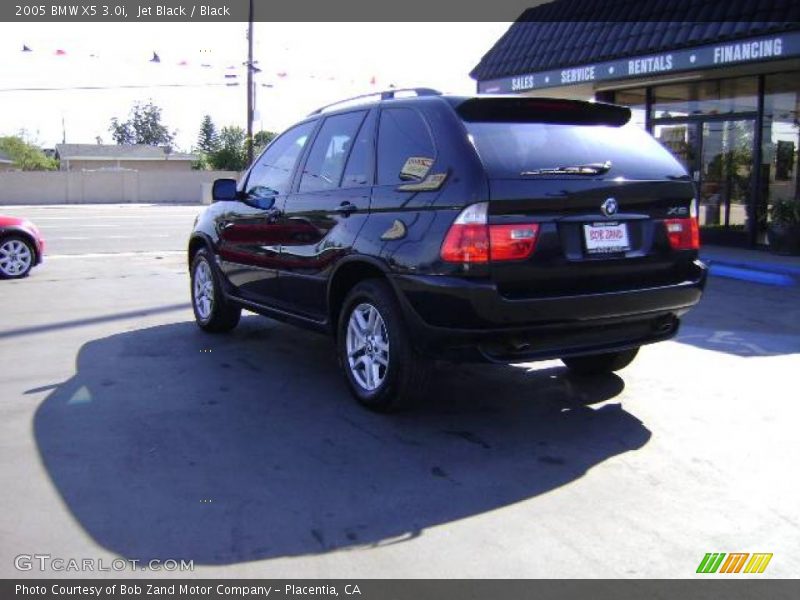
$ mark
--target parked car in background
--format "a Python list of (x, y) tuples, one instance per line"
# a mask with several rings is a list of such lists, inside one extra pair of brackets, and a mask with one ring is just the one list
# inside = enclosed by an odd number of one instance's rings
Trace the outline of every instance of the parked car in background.
[(22, 218), (0, 215), (0, 279), (16, 279), (26, 277), (32, 268), (42, 262), (44, 253), (45, 243), (40, 231), (31, 221)]
[(708, 270), (698, 259), (699, 238), (694, 184), (676, 159), (646, 132), (628, 123), (630, 109), (601, 103), (517, 97), (450, 97), (420, 88), (411, 92), (397, 90), (320, 109), (275, 139), (239, 181), (219, 180), (214, 183), (214, 202), (198, 217), (188, 245), (192, 301), (197, 324), (206, 331), (222, 333), (237, 326), (242, 308), (332, 335), (351, 392), (368, 408), (384, 411), (398, 409), (423, 396), (434, 358), (510, 363), (558, 358), (579, 375), (606, 373), (627, 367), (642, 345), (667, 339), (676, 334), (681, 316), (700, 299)]

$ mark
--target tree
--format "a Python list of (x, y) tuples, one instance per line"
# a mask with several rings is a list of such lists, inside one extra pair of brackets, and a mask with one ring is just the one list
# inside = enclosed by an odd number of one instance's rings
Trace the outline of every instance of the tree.
[(161, 121), (162, 109), (151, 102), (144, 104), (138, 102), (133, 105), (127, 121), (121, 122), (116, 117), (112, 118), (109, 129), (115, 142), (120, 145), (141, 144), (171, 147), (176, 132), (171, 132)]
[(242, 171), (247, 165), (246, 163), (247, 159), (245, 149), (245, 132), (241, 127), (235, 126), (230, 126), (221, 128), (218, 138), (218, 146), (216, 150), (208, 155), (208, 161), (212, 168), (218, 170), (223, 170)]
[(119, 122), (115, 116), (111, 121), (111, 125), (109, 129), (113, 140), (119, 145), (131, 145), (136, 143), (135, 139), (135, 135), (129, 122)]
[(0, 150), (9, 156), (13, 161), (15, 167), (25, 171), (35, 171), (54, 170), (58, 169), (58, 164), (56, 160), (45, 155), (39, 147), (27, 141), (22, 136), (10, 136), (6, 137), (0, 137)]
[(254, 156), (258, 156), (263, 150), (277, 135), (275, 132), (269, 131), (258, 131), (254, 136)]
[[(209, 151), (204, 149), (204, 142), (211, 138), (205, 134), (213, 129), (213, 123), (208, 115), (203, 120), (197, 146), (202, 152), (202, 159), (197, 163), (196, 168), (203, 168), (208, 165), (211, 169), (241, 171), (247, 167), (247, 147), (248, 141), (244, 130), (240, 127), (235, 126), (223, 127), (218, 134), (213, 137), (214, 143), (213, 149)], [(254, 147), (254, 154), (258, 155), (276, 135), (273, 131), (260, 131), (253, 137)]]
[(210, 115), (205, 115), (203, 118), (197, 142), (197, 149), (206, 154), (209, 154), (217, 150), (219, 143), (218, 135), (214, 124)]

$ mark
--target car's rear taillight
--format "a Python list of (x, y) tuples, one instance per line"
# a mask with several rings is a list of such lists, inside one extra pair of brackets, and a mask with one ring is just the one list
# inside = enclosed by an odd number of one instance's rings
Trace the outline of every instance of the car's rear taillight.
[(443, 260), (448, 262), (471, 263), (487, 263), (489, 259), (488, 203), (478, 203), (466, 207), (459, 215), (451, 226), (445, 238), (440, 253)]
[(534, 223), (488, 225), (488, 203), (478, 203), (469, 206), (462, 211), (451, 226), (442, 245), (441, 254), (442, 259), (447, 262), (472, 263), (486, 263), (490, 260), (495, 261), (517, 260), (529, 257), (534, 250), (538, 237), (539, 225)]
[(538, 236), (539, 224), (529, 224), (489, 225), (490, 239), (490, 255), (492, 260), (517, 260), (529, 257), (534, 249)]
[(693, 217), (688, 218), (668, 219), (664, 221), (666, 230), (670, 245), (674, 249), (683, 250), (687, 250), (691, 249), (696, 250), (700, 248), (700, 241), (699, 228), (697, 219)]

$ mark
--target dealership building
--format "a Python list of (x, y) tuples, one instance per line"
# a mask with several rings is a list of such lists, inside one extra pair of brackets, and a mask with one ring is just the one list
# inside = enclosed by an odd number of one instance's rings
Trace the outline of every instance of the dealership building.
[(769, 205), (779, 199), (798, 199), (798, 150), (800, 143), (800, 3), (795, 0), (756, 0), (643, 2), (630, 0), (557, 0), (542, 3), (524, 12), (471, 72), (480, 93), (589, 99), (627, 105), (632, 111), (632, 122), (650, 132), (674, 154), (692, 176), (698, 187), (701, 226), (704, 241), (740, 245), (765, 244)]

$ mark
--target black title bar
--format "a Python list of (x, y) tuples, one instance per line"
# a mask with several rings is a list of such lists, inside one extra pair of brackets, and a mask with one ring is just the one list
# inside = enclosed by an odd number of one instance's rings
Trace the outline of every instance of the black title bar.
[[(383, 2), (376, 0), (302, 0), (280, 1), (254, 0), (254, 21), (277, 22), (414, 21), (513, 21), (531, 4), (531, 0), (493, 0), (492, 4), (460, 2), (452, 0), (404, 0), (400, 2)], [(245, 22), (249, 20), (249, 0), (209, 0), (205, 2), (189, 0), (5, 0), (0, 5), (0, 21), (21, 22)]]
[(223, 580), (201, 579), (182, 580), (156, 579), (112, 580), (108, 579), (0, 580), (0, 596), (3, 600), (20, 599), (45, 600), (141, 600), (230, 600), (234, 599), (307, 600), (333, 599), (344, 600), (549, 600), (573, 598), (599, 600), (616, 600), (662, 598), (679, 598), (683, 600), (722, 598), (728, 600), (753, 599), (786, 600), (800, 598), (800, 581), (751, 579), (731, 576), (710, 575), (703, 579), (681, 580), (279, 580)]
[[(254, 0), (254, 20), (269, 22), (510, 22), (519, 18), (527, 9), (548, 3), (544, 0), (498, 0), (470, 2), (462, 0)], [(249, 19), (249, 0), (209, 0), (202, 2), (191, 0), (3, 0), (0, 4), (0, 22), (162, 22), (166, 21), (201, 22), (219, 21), (244, 22)], [(533, 11), (528, 18), (540, 21), (644, 21), (681, 20), (697, 22), (719, 20), (721, 15), (727, 15), (724, 20), (731, 21), (729, 10), (713, 10), (718, 5), (722, 8), (750, 0), (675, 0), (669, 13), (658, 10), (630, 10), (635, 3), (653, 4), (652, 0), (633, 0), (623, 5), (592, 2), (559, 6), (555, 3), (544, 11)]]

